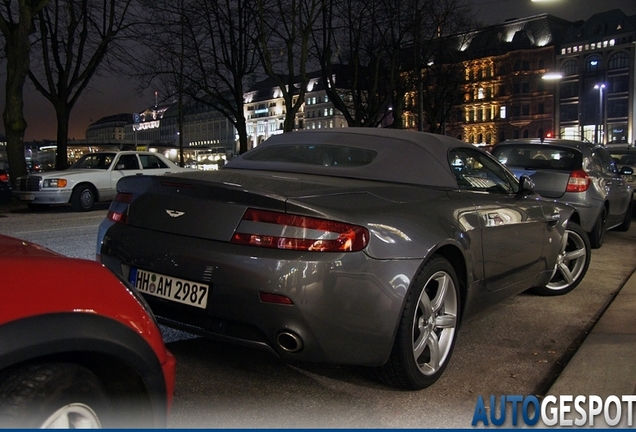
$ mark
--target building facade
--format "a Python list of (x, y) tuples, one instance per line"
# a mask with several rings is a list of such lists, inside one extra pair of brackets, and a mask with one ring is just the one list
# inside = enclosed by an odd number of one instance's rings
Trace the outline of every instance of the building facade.
[(557, 121), (559, 125), (559, 135), (563, 138), (580, 139), (607, 144), (622, 144), (633, 143), (636, 138), (634, 128), (636, 113), (635, 88), (636, 62), (635, 52), (636, 36), (636, 16), (629, 17), (619, 10), (612, 10), (592, 16), (589, 20), (573, 26), (564, 39), (556, 55), (556, 61), (562, 76), (558, 86), (559, 108), (557, 112)]
[[(283, 132), (283, 126), (286, 109), (282, 91), (270, 78), (257, 83), (244, 95), (244, 109), (247, 127), (248, 143), (248, 148), (255, 147), (270, 137)], [(311, 129), (325, 129), (348, 126), (345, 118), (339, 110), (335, 109), (327, 94), (320, 72), (313, 72), (310, 76), (305, 95), (305, 101), (296, 115), (295, 119), (294, 130)], [(333, 79), (337, 83), (337, 76)], [(294, 104), (297, 98), (293, 98)]]
[(126, 140), (126, 126), (132, 123), (133, 119), (133, 115), (129, 113), (123, 113), (102, 118), (88, 126), (85, 136), (87, 140)]
[(555, 69), (555, 47), (572, 23), (549, 15), (544, 14), (522, 19), (512, 20), (500, 25), (487, 27), (470, 35), (462, 48), (464, 55), (465, 82), (463, 86), (464, 102), (455, 109), (448, 128), (448, 134), (466, 142), (481, 146), (492, 146), (507, 139), (524, 138), (547, 138), (555, 136), (555, 99), (556, 85), (542, 78)]
[[(492, 146), (507, 139), (524, 138), (566, 138), (611, 143), (635, 143), (636, 99), (636, 16), (628, 17), (620, 9), (593, 15), (589, 20), (575, 23), (546, 14), (512, 20), (462, 35), (457, 45), (463, 71), (463, 80), (460, 85), (461, 102), (453, 108), (451, 117), (444, 123), (443, 133), (478, 146)], [(190, 104), (184, 108), (184, 123), (182, 132), (178, 126), (178, 110), (176, 104), (149, 107), (124, 124), (125, 140), (138, 143), (163, 143), (168, 146), (177, 147), (181, 138), (187, 150), (211, 150), (215, 153), (224, 151), (229, 157), (238, 153), (237, 134), (231, 123), (219, 112), (204, 104)], [(244, 109), (249, 149), (257, 146), (271, 136), (282, 133), (286, 107), (281, 90), (274, 80), (266, 79), (255, 84), (244, 95)], [(346, 120), (329, 99), (320, 71), (311, 73), (303, 105), (295, 116), (294, 130), (339, 128), (348, 126)], [(111, 115), (89, 126), (87, 138), (108, 137), (114, 139), (121, 136), (123, 117)], [(414, 113), (404, 112), (403, 123), (408, 129), (417, 127)], [(415, 100), (412, 92), (404, 97), (413, 104)], [(545, 80), (556, 73), (560, 74), (557, 81)]]

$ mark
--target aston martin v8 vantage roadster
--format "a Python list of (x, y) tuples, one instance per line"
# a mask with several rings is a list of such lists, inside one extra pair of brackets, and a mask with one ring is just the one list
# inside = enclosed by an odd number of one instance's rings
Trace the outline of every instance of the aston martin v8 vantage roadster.
[(533, 192), (531, 179), (516, 177), (488, 153), (452, 138), (417, 132), (376, 129), (349, 128), (288, 133), (273, 137), (214, 172), (186, 172), (161, 176), (129, 176), (118, 181), (117, 194), (98, 232), (97, 259), (130, 282), (143, 294), (161, 323), (194, 333), (264, 348), (285, 359), (373, 366), (384, 381), (408, 390), (428, 387), (440, 377), (449, 362), (461, 321), (470, 314), (529, 288), (541, 295), (563, 295), (577, 286), (587, 272), (591, 247), (574, 208), (543, 199)]

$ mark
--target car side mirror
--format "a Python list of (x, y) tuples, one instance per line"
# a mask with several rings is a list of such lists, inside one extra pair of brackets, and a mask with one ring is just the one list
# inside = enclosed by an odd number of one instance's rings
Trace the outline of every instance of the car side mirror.
[(633, 175), (634, 171), (631, 167), (625, 166), (623, 166), (620, 171), (620, 174), (623, 175)]
[(529, 194), (534, 193), (534, 190), (535, 186), (534, 182), (529, 176), (524, 174), (520, 176), (519, 182), (520, 186), (520, 191), (518, 192), (525, 194)]

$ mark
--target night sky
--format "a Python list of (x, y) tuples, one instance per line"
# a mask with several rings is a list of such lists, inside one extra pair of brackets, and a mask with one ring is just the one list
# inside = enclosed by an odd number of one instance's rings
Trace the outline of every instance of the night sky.
[[(540, 2), (525, 0), (468, 0), (474, 7), (476, 19), (486, 25), (500, 23), (511, 18), (521, 18), (544, 13), (548, 13), (569, 20), (585, 20), (595, 13), (615, 9), (621, 9), (628, 15), (636, 15), (636, 0), (544, 0)], [(135, 85), (125, 78), (116, 78), (100, 77), (95, 79), (90, 90), (86, 90), (72, 112), (70, 125), (69, 138), (84, 139), (85, 131), (89, 124), (105, 116), (127, 112), (139, 112), (155, 103), (153, 90), (148, 90), (142, 94), (137, 93)], [(25, 117), (28, 123), (25, 137), (25, 141), (48, 139), (55, 140), (56, 128), (54, 112), (49, 102), (37, 93), (28, 83), (25, 95)], [(0, 73), (0, 109), (4, 112), (4, 85), (5, 71), (2, 63)], [(0, 131), (4, 132), (4, 127), (0, 123)]]

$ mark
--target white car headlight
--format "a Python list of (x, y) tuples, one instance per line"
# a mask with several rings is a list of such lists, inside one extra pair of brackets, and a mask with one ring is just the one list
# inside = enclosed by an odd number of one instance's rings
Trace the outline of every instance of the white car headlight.
[(44, 179), (43, 182), (42, 187), (45, 188), (61, 188), (66, 187), (67, 183), (67, 180), (63, 178), (54, 178), (50, 179)]

